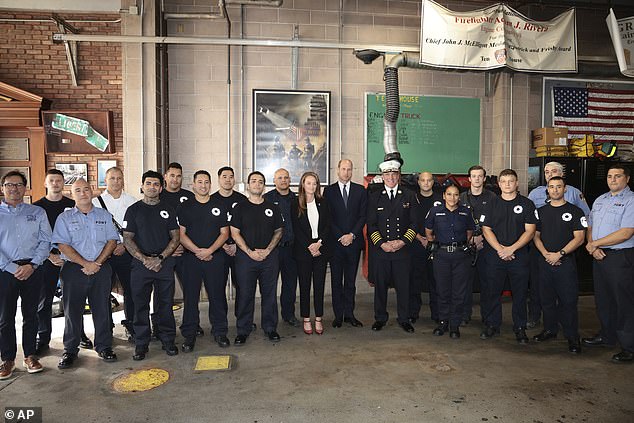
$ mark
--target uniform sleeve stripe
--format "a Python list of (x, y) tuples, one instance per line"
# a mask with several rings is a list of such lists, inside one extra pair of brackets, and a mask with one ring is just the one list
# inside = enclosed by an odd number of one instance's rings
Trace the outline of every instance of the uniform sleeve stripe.
[(371, 241), (375, 244), (377, 244), (382, 238), (379, 232), (377, 230), (370, 235)]
[(405, 234), (404, 236), (412, 243), (416, 236), (416, 232), (414, 230), (410, 229), (408, 229)]

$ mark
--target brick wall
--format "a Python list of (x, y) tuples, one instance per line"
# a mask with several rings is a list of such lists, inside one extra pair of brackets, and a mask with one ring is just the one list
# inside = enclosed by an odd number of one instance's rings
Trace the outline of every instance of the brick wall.
[[(114, 116), (115, 153), (99, 155), (47, 154), (47, 168), (53, 168), (56, 162), (79, 162), (88, 164), (88, 178), (94, 189), (97, 184), (97, 159), (116, 159), (119, 166), (123, 167), (122, 92), (121, 88), (122, 78), (121, 44), (81, 42), (78, 47), (78, 87), (73, 86), (66, 56), (64, 44), (54, 44), (52, 40), (53, 33), (59, 32), (56, 24), (49, 20), (50, 15), (41, 13), (10, 13), (2, 12), (0, 19), (24, 19), (24, 21), (0, 21), (0, 80), (43, 97), (51, 102), (50, 110), (63, 110), (112, 111)], [(119, 15), (92, 15), (66, 14), (61, 16), (83, 34), (107, 34), (120, 35), (120, 24), (115, 22), (108, 23), (87, 21), (113, 21), (119, 19)]]

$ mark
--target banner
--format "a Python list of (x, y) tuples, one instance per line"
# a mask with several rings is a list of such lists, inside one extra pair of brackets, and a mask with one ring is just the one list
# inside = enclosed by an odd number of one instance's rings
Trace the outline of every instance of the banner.
[(606, 20), (617, 58), (620, 70), (623, 75), (630, 77), (634, 77), (634, 16), (627, 18), (617, 20), (612, 9), (610, 9), (610, 13)]
[(505, 66), (518, 71), (554, 73), (577, 72), (576, 18), (575, 9), (571, 9), (549, 21), (533, 21), (506, 5), (500, 4), (469, 12), (455, 12), (445, 8), (430, 0), (422, 0), (420, 64), (436, 67), (483, 70), (499, 68)]

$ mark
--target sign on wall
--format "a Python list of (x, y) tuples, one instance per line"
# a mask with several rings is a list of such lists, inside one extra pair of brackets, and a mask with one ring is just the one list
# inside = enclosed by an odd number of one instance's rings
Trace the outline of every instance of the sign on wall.
[(626, 76), (630, 77), (634, 77), (634, 16), (627, 18), (617, 20), (615, 14), (611, 8), (610, 13), (606, 19), (609, 31), (614, 47), (621, 73)]
[(577, 72), (576, 20), (575, 9), (571, 9), (549, 21), (533, 21), (504, 4), (496, 4), (485, 8), (467, 12), (454, 12), (430, 0), (422, 0), (420, 63), (428, 66), (465, 69), (493, 69), (505, 66), (518, 71), (555, 73), (562, 72)]

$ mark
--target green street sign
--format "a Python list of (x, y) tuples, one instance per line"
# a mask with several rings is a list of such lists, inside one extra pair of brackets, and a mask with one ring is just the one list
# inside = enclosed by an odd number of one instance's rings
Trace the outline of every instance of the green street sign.
[(58, 113), (57, 113), (52, 123), (53, 128), (57, 129), (77, 135), (85, 137), (86, 142), (103, 152), (107, 149), (109, 143), (108, 139), (93, 129), (88, 121)]

